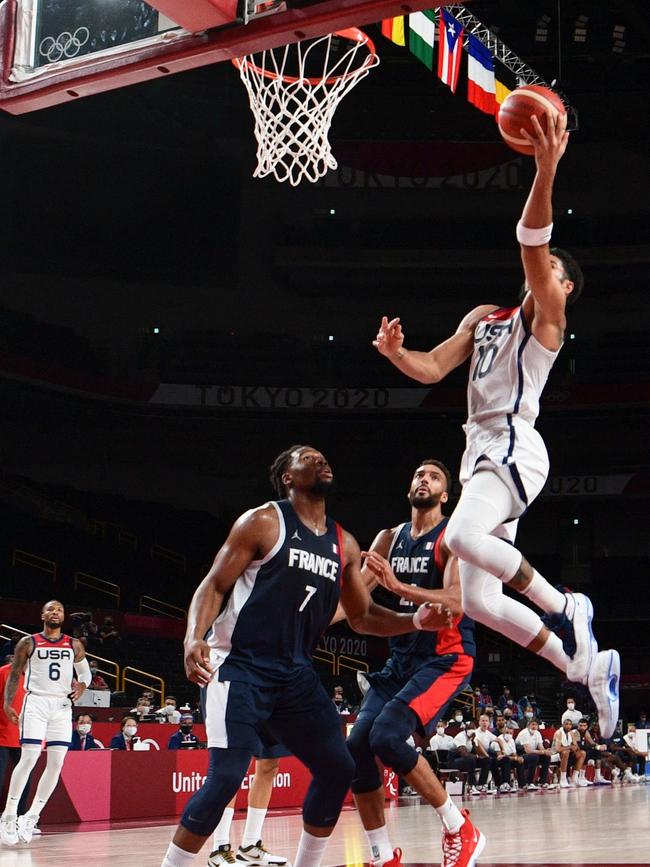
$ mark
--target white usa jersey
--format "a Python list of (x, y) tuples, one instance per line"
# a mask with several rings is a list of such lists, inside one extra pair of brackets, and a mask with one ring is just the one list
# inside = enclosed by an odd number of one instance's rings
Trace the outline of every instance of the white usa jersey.
[(468, 427), (501, 421), (509, 427), (514, 419), (527, 421), (533, 427), (538, 416), (540, 397), (551, 369), (559, 352), (546, 349), (535, 338), (525, 320), (521, 307), (498, 309), (483, 317), (476, 326), (468, 386)]
[(66, 635), (61, 635), (60, 639), (52, 640), (40, 633), (31, 636), (33, 643), (33, 648), (28, 660), (25, 672), (25, 691), (31, 694), (56, 698), (68, 697), (72, 691), (72, 683), (74, 675), (74, 657), (75, 653), (72, 638)]

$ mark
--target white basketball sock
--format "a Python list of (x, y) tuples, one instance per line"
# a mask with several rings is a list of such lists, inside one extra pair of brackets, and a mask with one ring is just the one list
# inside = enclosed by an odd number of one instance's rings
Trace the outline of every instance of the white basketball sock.
[(570, 660), (563, 647), (561, 639), (553, 633), (549, 633), (548, 639), (538, 652), (537, 655), (547, 660), (562, 672), (566, 673), (568, 664)]
[(371, 858), (372, 862), (379, 862), (383, 863), (389, 861), (393, 858), (393, 849), (389, 837), (386, 825), (374, 829), (365, 831), (371, 851)]
[(189, 867), (195, 862), (196, 854), (188, 852), (185, 850), (181, 849), (172, 842), (169, 845), (169, 846), (161, 867)]
[(560, 614), (564, 612), (567, 598), (565, 594), (559, 591), (548, 582), (535, 568), (533, 571), (533, 577), (527, 588), (520, 592), (545, 612), (551, 614), (556, 613)]
[(244, 847), (254, 845), (262, 839), (262, 829), (267, 810), (248, 806), (246, 821), (241, 846)]
[(39, 816), (47, 803), (58, 782), (64, 761), (67, 753), (67, 749), (63, 747), (50, 747), (47, 751), (47, 760), (46, 767), (39, 781), (36, 793), (28, 812), (30, 815)]
[(29, 776), (37, 762), (41, 752), (39, 745), (34, 748), (28, 747), (22, 747), (20, 758), (12, 773), (8, 793), (7, 800), (3, 816), (16, 816), (19, 802), (28, 780)]
[(217, 849), (221, 846), (230, 844), (230, 832), (234, 814), (234, 809), (230, 807), (226, 807), (223, 812), (221, 819), (214, 832), (213, 837), (213, 850)]
[(460, 812), (448, 795), (446, 802), (439, 807), (434, 808), (440, 817), (444, 827), (449, 833), (456, 833), (464, 823), (465, 819)]
[(293, 863), (294, 867), (320, 867), (323, 855), (330, 837), (317, 837), (303, 830), (300, 839), (297, 854)]

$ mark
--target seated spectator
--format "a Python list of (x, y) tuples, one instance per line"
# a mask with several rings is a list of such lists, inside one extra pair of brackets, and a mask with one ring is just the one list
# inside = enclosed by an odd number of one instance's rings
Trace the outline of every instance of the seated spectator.
[(548, 770), (551, 760), (551, 749), (545, 748), (537, 719), (529, 719), (527, 726), (520, 731), (515, 740), (516, 747), (522, 751), (526, 773), (526, 786), (528, 790), (535, 790), (539, 787), (535, 783), (535, 776), (538, 767), (540, 772), (539, 781), (542, 788), (548, 788)]
[(430, 740), (425, 756), (435, 773), (439, 768), (452, 769), (467, 773), (470, 787), (475, 787), (475, 780), (476, 762), (474, 757), (468, 754), (460, 756), (453, 737), (446, 733), (445, 723), (441, 720), (437, 723), (436, 732)]
[[(579, 748), (579, 739), (577, 730), (573, 729), (571, 718), (566, 718), (561, 727), (556, 731), (553, 741), (553, 750), (560, 755), (560, 788), (569, 788), (575, 786), (584, 787), (589, 785), (585, 778), (583, 767), (586, 757), (585, 751)], [(577, 775), (574, 774), (574, 769)]]
[(93, 720), (90, 714), (84, 713), (79, 713), (76, 718), (76, 725), (72, 733), (70, 750), (77, 751), (85, 751), (95, 749), (101, 749), (101, 747), (94, 739), (91, 733)]
[(89, 609), (75, 612), (70, 615), (70, 619), (72, 626), (72, 635), (83, 643), (87, 648), (98, 635), (98, 627), (93, 618), (92, 612)]
[[(477, 760), (475, 744), (475, 731), (471, 723), (467, 723), (467, 728), (462, 729), (453, 739), (454, 743), (454, 747), (450, 752), (447, 760), (460, 770), (466, 771), (470, 780), (470, 795), (480, 795), (482, 790), (478, 788), (476, 781), (476, 774)], [(487, 768), (484, 774), (483, 791), (485, 791), (485, 785), (489, 771)]]
[(109, 616), (106, 616), (98, 631), (97, 636), (98, 641), (105, 647), (113, 647), (122, 641), (120, 634), (114, 625), (113, 618)]
[(563, 724), (566, 719), (570, 719), (573, 727), (576, 728), (583, 717), (584, 716), (582, 712), (576, 709), (576, 704), (574, 696), (569, 696), (566, 700), (566, 708), (561, 717), (561, 723)]
[(509, 701), (513, 705), (514, 703), (509, 687), (504, 685), (502, 694), (499, 698), (497, 704), (498, 708), (503, 711), (508, 704)]
[(169, 738), (167, 749), (172, 750), (185, 749), (193, 747), (198, 749), (199, 741), (197, 736), (193, 734), (193, 727), (194, 721), (191, 713), (183, 713), (180, 717), (180, 723), (179, 730)]
[(465, 728), (465, 724), (463, 712), (461, 708), (456, 708), (453, 715), (453, 720), (450, 720), (450, 724), (453, 722), (461, 728)]
[(476, 715), (483, 711), (483, 706), (481, 702), (481, 690), (479, 686), (474, 689), (474, 697)]
[(627, 747), (619, 725), (612, 738), (607, 742), (601, 738), (598, 725), (597, 724), (592, 727), (592, 738), (599, 748), (605, 748), (601, 753), (601, 759), (604, 765), (610, 768), (612, 784), (619, 782), (632, 782), (631, 770), (628, 762), (626, 762), (627, 756)]
[(612, 783), (603, 777), (601, 772), (602, 766), (602, 755), (606, 750), (606, 746), (602, 744), (597, 744), (589, 731), (589, 722), (587, 718), (582, 718), (577, 725), (578, 737), (578, 744), (579, 748), (585, 751), (587, 764), (593, 763), (595, 768), (594, 784), (599, 785), (609, 785)]
[(503, 712), (503, 716), (506, 723), (506, 727), (514, 731), (518, 731), (520, 727), (518, 723), (517, 718), (515, 715), (515, 709), (519, 710), (515, 704), (514, 708), (507, 705)]
[(650, 727), (648, 724), (646, 710), (640, 710), (638, 716), (639, 717), (636, 723), (636, 730), (644, 730)]
[(135, 707), (131, 709), (130, 713), (134, 715), (140, 721), (147, 717), (152, 713), (152, 709), (148, 703), (148, 699), (144, 698), (139, 698), (136, 703)]
[(628, 723), (627, 729), (627, 733), (623, 738), (628, 747), (632, 763), (632, 775), (637, 777), (639, 782), (646, 782), (645, 771), (645, 764), (648, 757), (647, 753), (639, 749), (636, 734), (636, 725), (633, 723)]
[(126, 715), (121, 722), (121, 730), (119, 734), (114, 736), (110, 742), (109, 749), (133, 751), (134, 743), (140, 739), (136, 737), (138, 728), (137, 725), (137, 720), (134, 716)]
[(483, 713), (488, 716), (489, 722), (488, 726), (488, 730), (494, 733), (496, 726), (495, 713), (494, 709), (491, 705), (487, 705), (484, 710)]
[(480, 705), (485, 708), (494, 704), (491, 697), (488, 686), (487, 684), (482, 684), (480, 690)]
[(522, 722), (527, 725), (529, 721), (535, 718), (536, 719), (533, 707), (531, 704), (525, 704), (522, 717)]
[(92, 679), (89, 688), (91, 689), (104, 691), (109, 690), (109, 686), (100, 674), (99, 674), (97, 661), (89, 659), (89, 663)]
[[(518, 719), (522, 718), (526, 719), (535, 718), (539, 720), (540, 714), (538, 706), (535, 700), (535, 695), (533, 691), (529, 695), (525, 695), (519, 699), (517, 703), (519, 712)], [(532, 712), (532, 717), (526, 717), (526, 712)]]
[(166, 697), (164, 705), (156, 711), (156, 716), (161, 719), (166, 723), (179, 724), (181, 720), (181, 714), (177, 709), (175, 697), (170, 695)]
[(504, 752), (498, 739), (489, 729), (490, 719), (487, 713), (482, 713), (479, 719), (479, 726), (476, 732), (476, 751), (478, 759), (486, 758), (495, 784), (501, 793), (507, 793), (511, 791), (510, 781), (511, 769), (511, 762), (509, 758)]
[(339, 714), (346, 715), (350, 713), (349, 705), (343, 694), (343, 686), (335, 686), (333, 690), (332, 700), (336, 709)]
[(523, 756), (518, 753), (514, 737), (512, 732), (506, 728), (504, 719), (500, 718), (501, 724), (497, 736), (503, 755), (509, 760), (516, 773), (516, 782), (513, 786), (513, 790), (517, 788), (525, 790), (529, 782), (528, 775), (528, 767)]

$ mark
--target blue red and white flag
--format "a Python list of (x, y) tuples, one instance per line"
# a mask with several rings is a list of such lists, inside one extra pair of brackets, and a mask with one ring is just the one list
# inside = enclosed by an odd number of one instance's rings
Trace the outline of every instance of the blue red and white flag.
[(338, 555), (339, 551), (338, 546), (334, 543), (332, 543), (332, 549), (334, 554), (337, 555)]
[(457, 85), (463, 41), (464, 28), (457, 19), (443, 7), (440, 10), (440, 20), (439, 25), (440, 33), (439, 42), (438, 75), (442, 81), (450, 87), (453, 94)]
[(495, 72), (494, 59), (489, 49), (478, 39), (469, 33), (467, 46), (468, 58), (468, 101), (487, 114), (495, 115), (497, 109)]

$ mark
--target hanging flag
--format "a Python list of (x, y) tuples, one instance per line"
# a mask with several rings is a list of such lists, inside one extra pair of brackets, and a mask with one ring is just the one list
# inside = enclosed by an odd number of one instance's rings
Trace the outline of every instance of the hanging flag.
[(492, 115), (496, 114), (497, 106), (495, 94), (496, 88), (494, 66), (494, 59), (488, 47), (473, 35), (469, 33), (467, 46), (468, 60), (468, 101), (484, 112)]
[(399, 16), (394, 18), (382, 20), (381, 29), (382, 34), (396, 44), (401, 46), (405, 46), (405, 37), (404, 16)]
[(411, 52), (423, 63), (431, 70), (433, 70), (433, 55), (435, 32), (435, 13), (432, 9), (426, 11), (413, 13), (409, 15), (409, 47)]
[(457, 85), (460, 63), (464, 29), (458, 20), (451, 15), (445, 8), (441, 6), (440, 13), (440, 35), (439, 42), (438, 75), (444, 83), (448, 85), (454, 94)]
[(513, 91), (507, 87), (507, 86), (497, 79), (495, 81), (495, 98), (498, 105), (500, 106), (508, 95)]

